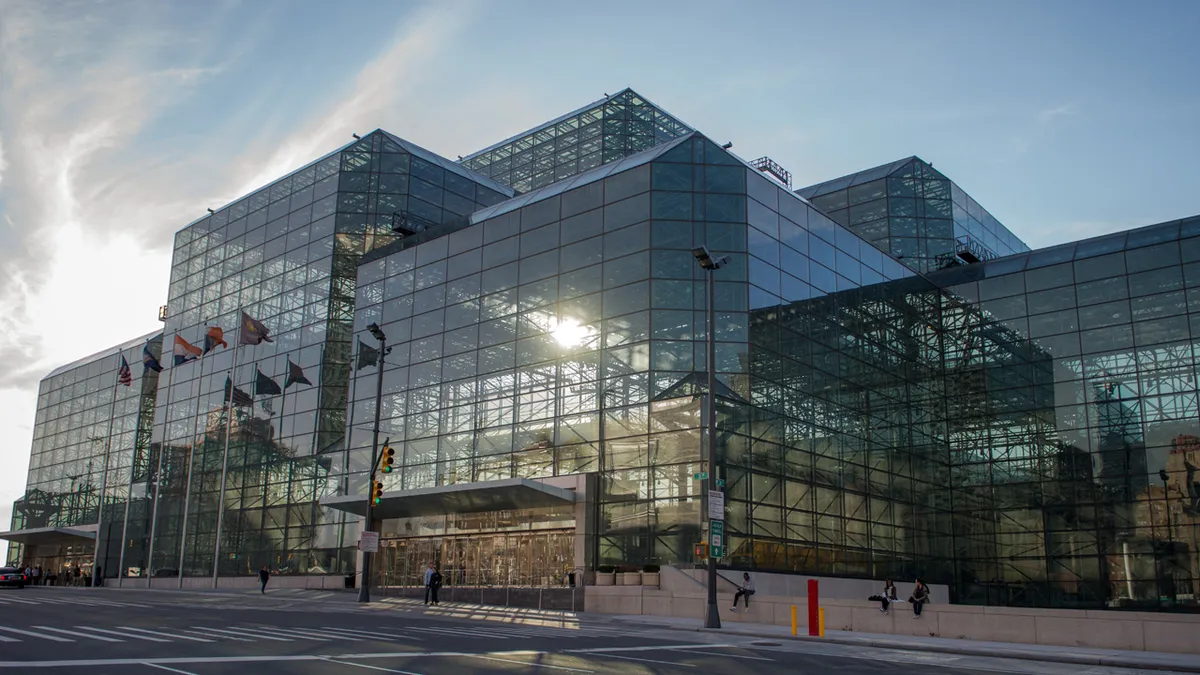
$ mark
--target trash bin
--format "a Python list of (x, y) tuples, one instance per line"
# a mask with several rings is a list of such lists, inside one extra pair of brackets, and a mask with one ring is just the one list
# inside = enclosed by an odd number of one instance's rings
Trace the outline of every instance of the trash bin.
[(570, 572), (568, 575), (569, 588), (576, 588), (576, 576), (574, 572)]
[(354, 589), (355, 587), (356, 575), (350, 574), (351, 575), (346, 575), (344, 579), (345, 589)]

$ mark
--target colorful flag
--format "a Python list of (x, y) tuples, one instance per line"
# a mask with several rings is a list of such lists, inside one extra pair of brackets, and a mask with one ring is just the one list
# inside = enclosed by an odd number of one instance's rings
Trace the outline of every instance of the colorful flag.
[(291, 362), (289, 358), (288, 362), (289, 370), (284, 387), (285, 389), (293, 384), (300, 384), (313, 385), (306, 377), (302, 369), (299, 365)]
[(178, 366), (184, 363), (197, 359), (203, 353), (201, 349), (189, 343), (177, 334), (174, 340), (174, 365)]
[(228, 347), (227, 343), (223, 338), (223, 330), (219, 327), (214, 326), (208, 328), (205, 337), (205, 341), (203, 350), (203, 354), (207, 354), (218, 346), (223, 347)]
[(144, 367), (143, 375), (149, 371), (160, 372), (163, 370), (158, 358), (157, 359), (149, 349), (149, 341), (144, 346), (142, 356)]
[(256, 378), (254, 391), (256, 396), (273, 395), (278, 395), (282, 393), (282, 390), (276, 382), (262, 372), (256, 366)]
[(118, 371), (118, 384), (127, 386), (131, 386), (132, 378), (131, 371), (126, 359), (123, 355), (121, 355), (120, 364)]
[(357, 365), (356, 369), (361, 369), (368, 366), (378, 366), (380, 353), (378, 349), (369, 346), (362, 342), (361, 337), (358, 341), (358, 350)]
[(244, 312), (241, 312), (241, 328), (239, 332), (239, 343), (245, 345), (258, 345), (265, 341), (272, 342), (269, 336), (269, 330), (260, 322), (254, 319)]
[(228, 401), (232, 400), (233, 405), (238, 406), (253, 406), (253, 398), (248, 394), (234, 386), (228, 375), (225, 385), (225, 400)]

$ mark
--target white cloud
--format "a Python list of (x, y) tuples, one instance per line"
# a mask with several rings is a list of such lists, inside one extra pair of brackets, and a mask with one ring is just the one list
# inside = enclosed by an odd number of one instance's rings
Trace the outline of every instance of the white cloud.
[(1058, 106), (1039, 111), (1036, 116), (1038, 123), (1045, 125), (1050, 124), (1063, 117), (1072, 116), (1076, 114), (1076, 107), (1072, 104), (1063, 104)]
[(0, 185), (3, 181), (3, 174), (7, 167), (7, 163), (5, 159), (3, 143), (3, 139), (0, 137)]

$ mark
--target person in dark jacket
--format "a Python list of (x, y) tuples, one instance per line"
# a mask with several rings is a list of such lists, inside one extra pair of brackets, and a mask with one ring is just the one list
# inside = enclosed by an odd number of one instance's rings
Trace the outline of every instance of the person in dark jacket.
[(432, 574), (429, 581), (429, 592), (430, 590), (432, 604), (436, 606), (439, 604), (438, 594), (443, 582), (443, 578), (440, 572), (435, 565), (432, 569)]
[(915, 580), (915, 587), (912, 595), (909, 599), (913, 607), (913, 617), (918, 619), (921, 615), (923, 605), (929, 602), (929, 589), (920, 578)]
[(265, 565), (260, 569), (258, 575), (261, 586), (261, 593), (265, 595), (265, 589), (267, 584), (270, 577), (270, 573)]

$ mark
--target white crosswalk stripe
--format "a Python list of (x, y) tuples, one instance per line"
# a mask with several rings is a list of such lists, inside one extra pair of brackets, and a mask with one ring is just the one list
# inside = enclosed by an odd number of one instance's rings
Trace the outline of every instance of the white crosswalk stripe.
[(43, 639), (58, 642), (74, 642), (74, 640), (59, 637), (52, 635), (47, 635), (10, 627), (0, 626), (0, 631), (6, 631), (12, 633), (24, 635), (35, 638)]
[(324, 637), (312, 632), (301, 629), (290, 628), (286, 629), (272, 626), (266, 626), (258, 625), (247, 629), (262, 633), (295, 639), (307, 639), (325, 642), (333, 641), (333, 639), (328, 637)]
[(122, 642), (123, 640), (112, 638), (76, 631), (72, 631), (45, 626), (31, 626), (34, 628), (44, 631), (49, 631), (74, 637), (81, 637), (104, 642)]
[(323, 627), (320, 629), (334, 635), (345, 635), (349, 639), (359, 640), (368, 639), (376, 639), (383, 638), (422, 641), (421, 638), (414, 636), (363, 630), (329, 627)]
[(77, 629), (109, 635), (117, 636), (123, 638), (129, 638), (152, 642), (164, 643), (169, 642), (169, 640), (126, 632), (121, 632), (105, 629), (83, 626), (76, 626)]
[(221, 629), (201, 627), (192, 627), (195, 629), (200, 629), (214, 633), (231, 635), (235, 637), (246, 637), (259, 638), (274, 641), (282, 641), (287, 642), (294, 641), (295, 638), (287, 638), (276, 636), (267, 635), (244, 629), (240, 629), (236, 631)]
[(236, 636), (232, 636), (225, 634), (210, 632), (200, 629), (185, 630), (181, 631), (183, 632), (213, 638), (225, 639), (243, 642), (252, 642), (253, 640), (246, 638)]
[(216, 642), (211, 639), (182, 635), (175, 633), (168, 633), (126, 626), (116, 626), (123, 630), (168, 638), (208, 643)]

